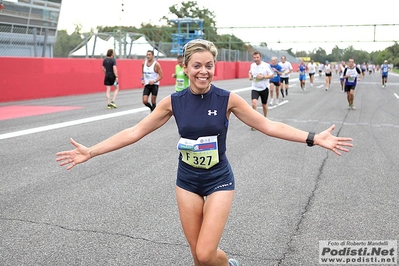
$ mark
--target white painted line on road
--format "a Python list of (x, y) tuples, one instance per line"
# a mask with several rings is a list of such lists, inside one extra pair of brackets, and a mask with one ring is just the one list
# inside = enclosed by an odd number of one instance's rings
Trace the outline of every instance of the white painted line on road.
[(288, 100), (285, 100), (275, 105), (269, 106), (269, 109), (273, 109), (278, 107), (279, 106), (283, 105), (289, 102)]
[[(18, 131), (2, 134), (0, 134), (0, 140), (12, 138), (36, 133), (41, 132), (57, 129), (72, 126), (97, 121), (111, 118), (121, 116), (137, 113), (150, 110), (147, 107), (143, 107), (114, 113), (103, 115), (91, 117), (60, 123), (39, 127)], [(251, 86), (246, 88), (243, 88), (231, 91), (234, 93), (251, 90)]]
[[(121, 116), (132, 114), (144, 111), (148, 111), (148, 107), (141, 107), (143, 108), (138, 108), (125, 111), (118, 112), (110, 114), (103, 115), (91, 117), (60, 123), (39, 127), (18, 131), (2, 134), (0, 134), (0, 140), (12, 138), (36, 133), (41, 132), (57, 129), (72, 126), (97, 121), (111, 118)], [(251, 90), (251, 87), (243, 88), (230, 91), (236, 93)], [(274, 107), (272, 106), (268, 108), (273, 109), (284, 104), (288, 102), (287, 100), (280, 103)], [(290, 81), (295, 81), (299, 78), (294, 78)], [(295, 86), (297, 85), (292, 85)]]
[(148, 107), (143, 107), (141, 108), (140, 108), (114, 113), (103, 115), (91, 117), (60, 123), (29, 129), (13, 132), (2, 134), (0, 136), (0, 140), (5, 139), (36, 133), (56, 129), (92, 122), (111, 118), (126, 115), (132, 114), (144, 111), (149, 110)]
[(399, 99), (399, 95), (395, 93), (394, 92), (395, 97)]
[(250, 87), (245, 87), (247, 88), (237, 89), (230, 92), (236, 93), (250, 90), (253, 88)]

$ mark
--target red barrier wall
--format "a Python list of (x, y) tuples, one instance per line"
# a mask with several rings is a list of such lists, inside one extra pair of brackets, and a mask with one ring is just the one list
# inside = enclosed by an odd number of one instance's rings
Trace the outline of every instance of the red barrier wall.
[[(0, 57), (0, 102), (4, 102), (52, 97), (94, 93), (106, 91), (103, 84), (104, 73), (102, 71), (102, 59), (83, 59), (61, 58), (28, 58)], [(141, 81), (141, 70), (142, 60), (118, 60), (117, 61), (120, 89), (142, 88)], [(251, 62), (217, 62), (216, 67), (215, 80), (242, 78), (248, 77), (248, 72)], [(160, 60), (164, 75), (160, 85), (174, 85), (176, 80), (171, 77), (176, 65), (176, 60)]]

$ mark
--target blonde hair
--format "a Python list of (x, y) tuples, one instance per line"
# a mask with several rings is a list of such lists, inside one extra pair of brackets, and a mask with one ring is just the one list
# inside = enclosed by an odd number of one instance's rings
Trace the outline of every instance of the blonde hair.
[(197, 39), (195, 40), (189, 41), (189, 42), (185, 44), (183, 48), (183, 53), (184, 63), (187, 67), (189, 61), (190, 61), (191, 57), (194, 53), (201, 52), (210, 51), (214, 59), (214, 62), (216, 62), (216, 58), (218, 53), (216, 46), (211, 42), (206, 40), (201, 39)]

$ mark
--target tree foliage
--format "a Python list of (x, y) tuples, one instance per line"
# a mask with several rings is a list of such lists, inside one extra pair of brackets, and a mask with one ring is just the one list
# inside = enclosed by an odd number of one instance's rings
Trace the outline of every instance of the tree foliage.
[(70, 51), (71, 51), (83, 41), (83, 39), (79, 33), (75, 31), (70, 36), (65, 30), (62, 30), (58, 31), (56, 43), (54, 45), (54, 57), (68, 57)]
[(203, 19), (203, 27), (209, 29), (213, 28), (216, 32), (216, 25), (215, 16), (214, 12), (213, 12), (208, 9), (204, 7), (200, 8), (196, 1), (188, 1), (186, 2), (182, 2), (169, 7), (169, 12), (168, 16), (163, 16), (161, 19), (166, 21), (168, 25), (172, 25), (172, 22), (169, 22), (173, 19), (180, 18), (184, 18), (188, 17), (193, 18)]

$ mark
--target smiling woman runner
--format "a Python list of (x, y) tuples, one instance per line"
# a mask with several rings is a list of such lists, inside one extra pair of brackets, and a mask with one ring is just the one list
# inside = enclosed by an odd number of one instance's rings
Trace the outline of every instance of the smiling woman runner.
[(67, 170), (96, 156), (116, 150), (134, 143), (162, 126), (174, 115), (181, 138), (177, 146), (180, 153), (177, 173), (176, 194), (180, 218), (184, 233), (189, 244), (195, 265), (218, 265), (222, 266), (235, 265), (240, 265), (238, 261), (234, 259), (229, 260), (225, 252), (218, 248), (230, 211), (234, 194), (235, 182), (233, 173), (225, 153), (226, 149), (226, 139), (230, 116), (232, 113), (244, 123), (267, 135), (291, 141), (305, 143), (309, 146), (317, 145), (330, 150), (339, 155), (341, 151), (348, 152), (346, 147), (352, 147), (351, 138), (335, 137), (331, 133), (335, 125), (318, 134), (300, 130), (282, 123), (271, 121), (253, 109), (243, 98), (238, 95), (217, 87), (211, 84), (215, 71), (217, 49), (213, 43), (205, 40), (195, 40), (186, 44), (184, 48), (184, 70), (190, 80), (190, 89), (176, 92), (162, 99), (156, 109), (136, 125), (126, 129), (103, 141), (89, 148), (82, 145), (71, 139), (71, 143), (76, 147), (74, 150), (58, 152), (56, 161), (62, 166), (67, 165)]

